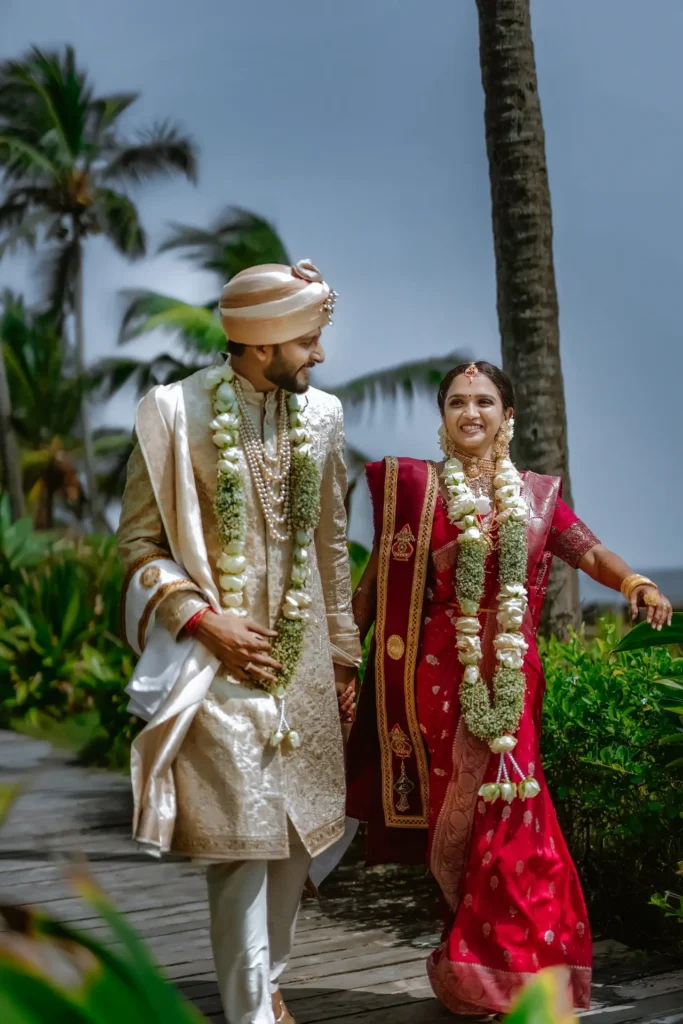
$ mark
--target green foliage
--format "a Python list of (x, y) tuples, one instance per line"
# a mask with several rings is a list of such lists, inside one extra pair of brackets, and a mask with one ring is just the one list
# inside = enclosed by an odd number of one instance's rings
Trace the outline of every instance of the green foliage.
[(661, 917), (647, 908), (653, 890), (667, 887), (683, 841), (683, 771), (671, 763), (670, 737), (682, 735), (669, 709), (683, 703), (676, 695), (683, 691), (683, 660), (663, 646), (612, 654), (620, 638), (618, 624), (601, 623), (601, 635), (590, 641), (576, 634), (565, 644), (554, 638), (539, 642), (547, 679), (542, 740), (545, 769), (560, 821), (581, 876), (595, 929), (634, 943), (664, 943)]
[(21, 724), (39, 732), (46, 722), (64, 722), (78, 716), (96, 720), (83, 755), (86, 761), (121, 768), (127, 766), (129, 745), (139, 725), (126, 710), (127, 698), (123, 691), (133, 670), (133, 657), (118, 637), (118, 612), (123, 576), (112, 538), (91, 537), (87, 543), (62, 540), (32, 532), (26, 520), (9, 526), (0, 504), (0, 711), (0, 727)]
[(508, 1014), (503, 1018), (504, 1024), (571, 1024), (576, 1020), (569, 1004), (568, 992), (570, 979), (568, 969), (559, 966), (546, 968), (538, 973), (520, 992)]

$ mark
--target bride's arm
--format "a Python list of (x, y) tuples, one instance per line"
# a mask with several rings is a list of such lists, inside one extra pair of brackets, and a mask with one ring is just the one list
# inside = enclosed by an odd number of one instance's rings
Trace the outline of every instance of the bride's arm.
[(601, 584), (617, 591), (621, 591), (622, 585), (630, 576), (636, 584), (639, 579), (644, 581), (630, 589), (628, 598), (634, 620), (638, 614), (639, 607), (645, 605), (647, 609), (647, 620), (655, 629), (660, 630), (664, 624), (671, 625), (672, 607), (668, 599), (650, 582), (638, 577), (623, 559), (603, 545), (598, 543), (582, 556), (578, 566), (582, 571)]
[[(647, 606), (647, 621), (656, 629), (671, 623), (672, 607), (667, 598), (660, 593), (656, 585), (646, 578), (637, 575), (624, 560), (604, 546), (590, 530), (560, 498), (556, 505), (547, 545), (551, 553), (573, 567), (580, 569), (599, 583), (614, 590), (622, 592), (629, 602), (634, 620), (638, 614), (639, 607)], [(626, 580), (628, 585), (621, 588)]]
[(378, 558), (376, 548), (373, 547), (369, 560), (358, 585), (353, 595), (352, 604), (353, 616), (360, 633), (361, 642), (363, 642), (375, 620), (377, 600), (377, 586)]

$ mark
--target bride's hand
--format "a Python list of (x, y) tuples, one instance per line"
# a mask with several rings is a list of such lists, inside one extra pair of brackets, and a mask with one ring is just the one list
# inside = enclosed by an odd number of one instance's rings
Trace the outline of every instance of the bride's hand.
[(656, 630), (661, 631), (663, 625), (671, 626), (673, 610), (670, 601), (653, 586), (641, 586), (634, 589), (630, 598), (630, 603), (633, 619), (637, 618), (640, 607), (647, 607), (646, 621)]

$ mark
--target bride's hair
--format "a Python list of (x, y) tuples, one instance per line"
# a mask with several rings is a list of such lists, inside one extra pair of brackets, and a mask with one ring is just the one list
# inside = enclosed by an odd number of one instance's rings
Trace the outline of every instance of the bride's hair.
[[(504, 409), (515, 407), (515, 399), (513, 386), (511, 380), (503, 370), (487, 361), (482, 360), (474, 363), (479, 373), (490, 379), (494, 384), (499, 392)], [(472, 363), (459, 364), (448, 372), (441, 382), (438, 392), (438, 403), (440, 412), (443, 416), (447, 394), (454, 379), (465, 372)]]

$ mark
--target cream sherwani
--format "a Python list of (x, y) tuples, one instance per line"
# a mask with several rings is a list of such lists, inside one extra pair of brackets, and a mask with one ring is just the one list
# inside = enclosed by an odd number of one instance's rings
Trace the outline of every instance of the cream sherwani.
[[(337, 398), (309, 388), (305, 416), (321, 478), (321, 518), (310, 553), (309, 587), (314, 615), (306, 629), (303, 655), (286, 695), (287, 719), (301, 736), (301, 748), (286, 752), (270, 747), (269, 738), (277, 722), (276, 702), (270, 695), (237, 683), (207, 653), (195, 655), (204, 696), (185, 711), (181, 730), (158, 728), (172, 775), (161, 790), (149, 786), (149, 764), (133, 762), (133, 782), (136, 793), (136, 834), (144, 841), (147, 833), (154, 833), (157, 848), (217, 863), (210, 871), (213, 939), (222, 993), (230, 1021), (270, 1021), (267, 999), (283, 966), (294, 912), (284, 911), (266, 999), (262, 974), (253, 966), (246, 972), (261, 980), (237, 998), (231, 977), (244, 978), (231, 945), (250, 942), (235, 921), (225, 923), (235, 934), (226, 940), (220, 919), (245, 891), (243, 869), (219, 862), (254, 862), (253, 890), (263, 893), (257, 915), (260, 922), (274, 917), (272, 883), (264, 872), (267, 862), (285, 860), (292, 864), (292, 884), (301, 887), (311, 858), (329, 847), (344, 833), (344, 782), (343, 751), (332, 663), (354, 665), (360, 661), (359, 637), (351, 615), (351, 590), (346, 541), (344, 443), (342, 409)], [(210, 391), (205, 386), (206, 371), (201, 371), (182, 382), (152, 391), (140, 404), (136, 426), (138, 443), (131, 457), (118, 535), (119, 550), (129, 578), (124, 597), (123, 622), (132, 645), (142, 650), (161, 626), (183, 644), (182, 626), (196, 610), (216, 601), (220, 547), (213, 508), (217, 454), (209, 424), (213, 416)], [(288, 582), (293, 545), (274, 541), (269, 533), (242, 453), (247, 515), (247, 605), (251, 616), (264, 626), (274, 626)], [(210, 578), (200, 579), (181, 563), (181, 534), (185, 489), (193, 494)], [(277, 395), (257, 393), (246, 380), (240, 379), (251, 420), (272, 453), (277, 449)], [(164, 715), (163, 699), (151, 726)], [(198, 539), (185, 537), (185, 550)], [(132, 616), (133, 594), (139, 610)]]
[[(285, 754), (269, 749), (268, 741), (277, 719), (274, 699), (231, 681), (224, 672), (218, 675), (194, 719), (175, 760), (174, 774), (177, 797), (177, 816), (172, 843), (172, 851), (208, 859), (280, 858), (288, 855), (287, 815), (312, 857), (340, 837), (344, 827), (344, 786), (343, 753), (332, 663), (355, 664), (360, 656), (358, 634), (351, 613), (351, 589), (346, 540), (344, 441), (341, 405), (337, 399), (311, 387), (305, 414), (321, 476), (321, 519), (311, 551), (310, 586), (315, 621), (306, 629), (304, 654), (287, 693), (287, 716), (302, 738), (301, 748)], [(170, 556), (161, 515), (143, 452), (151, 464), (155, 457), (155, 437), (145, 437), (145, 404), (155, 403), (157, 388), (142, 402), (137, 427), (140, 444), (131, 458), (118, 535), (119, 552), (129, 574), (144, 573), (144, 563)], [(251, 616), (264, 626), (274, 626), (288, 581), (292, 543), (279, 544), (269, 537), (251, 478), (243, 465), (246, 490), (248, 583), (247, 602)], [(187, 441), (201, 513), (201, 523), (214, 582), (219, 574), (216, 564), (220, 552), (213, 507), (217, 456), (209, 425), (212, 418), (211, 396), (204, 384), (205, 370), (168, 389), (182, 389), (187, 427)], [(186, 588), (175, 580), (150, 595), (165, 626), (175, 634), (204, 600), (191, 592), (198, 589), (190, 578)], [(274, 451), (277, 429), (277, 404), (274, 392), (267, 397), (241, 379), (252, 420)]]

